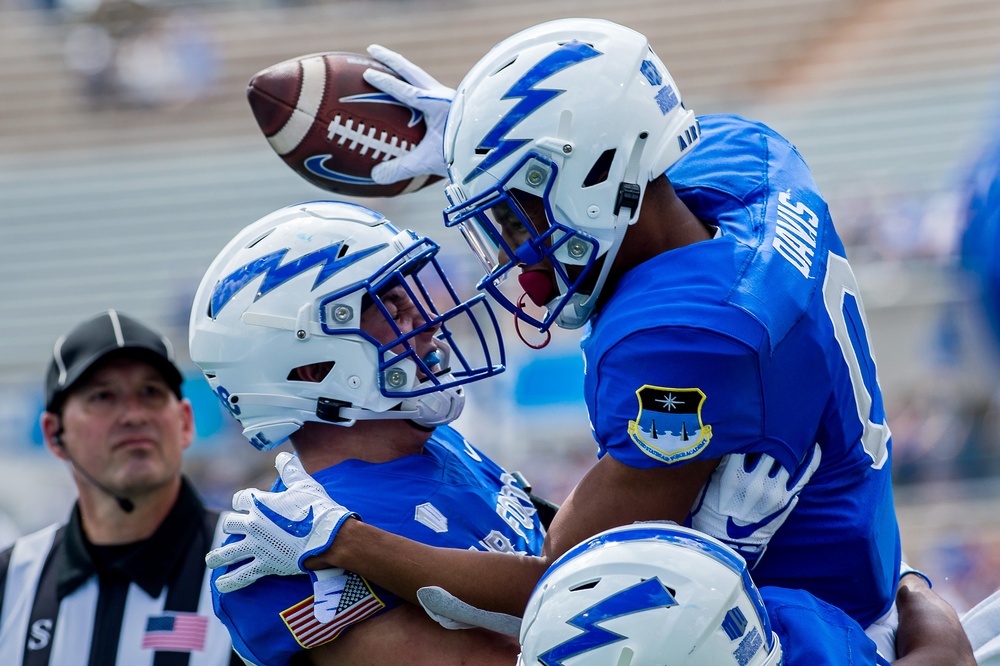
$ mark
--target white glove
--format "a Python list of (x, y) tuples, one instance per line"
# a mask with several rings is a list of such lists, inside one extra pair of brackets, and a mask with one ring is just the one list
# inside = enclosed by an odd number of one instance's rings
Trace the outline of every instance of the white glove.
[(418, 600), (428, 616), (446, 629), (459, 630), (479, 627), (510, 636), (516, 637), (520, 634), (521, 618), (503, 613), (483, 610), (462, 601), (441, 587), (431, 586), (417, 589)]
[(434, 78), (399, 54), (378, 45), (370, 45), (367, 50), (370, 55), (399, 74), (401, 79), (376, 69), (367, 69), (363, 74), (365, 80), (376, 88), (423, 114), (427, 129), (424, 137), (417, 146), (403, 156), (380, 163), (372, 168), (372, 179), (379, 184), (389, 184), (418, 176), (423, 176), (431, 174), (444, 177), (447, 173), (443, 150), (443, 136), (446, 118), (456, 91), (441, 84)]
[(206, 564), (212, 569), (243, 562), (241, 566), (218, 577), (215, 585), (221, 594), (240, 589), (267, 575), (289, 575), (307, 573), (315, 579), (315, 574), (301, 565), (304, 560), (327, 549), (345, 520), (350, 517), (361, 518), (332, 500), (321, 485), (305, 472), (298, 458), (283, 451), (276, 456), (275, 466), (287, 490), (276, 492), (248, 489), (237, 492), (233, 499), (234, 512), (224, 518), (223, 529), (227, 534), (244, 535), (242, 539), (221, 546), (207, 553)]
[(691, 527), (719, 539), (738, 551), (751, 569), (762, 557), (770, 540), (788, 517), (798, 502), (799, 494), (815, 472), (821, 461), (821, 448), (817, 443), (808, 458), (801, 463), (793, 475), (772, 457), (765, 454), (732, 454), (725, 456), (704, 487), (690, 517)]

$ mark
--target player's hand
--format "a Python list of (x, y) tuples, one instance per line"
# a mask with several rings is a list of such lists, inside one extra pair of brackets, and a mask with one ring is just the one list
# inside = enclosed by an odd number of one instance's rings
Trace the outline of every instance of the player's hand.
[(418, 145), (405, 155), (376, 165), (372, 170), (372, 179), (379, 184), (389, 184), (417, 176), (433, 175), (446, 176), (447, 172), (443, 151), (443, 137), (446, 118), (456, 91), (441, 84), (434, 78), (402, 56), (379, 45), (372, 45), (367, 48), (369, 54), (398, 73), (401, 79), (374, 69), (368, 69), (362, 74), (368, 83), (410, 107), (422, 113), (427, 127), (425, 135)]
[(738, 551), (752, 569), (763, 555), (770, 540), (785, 521), (798, 502), (801, 490), (809, 481), (820, 464), (821, 450), (817, 443), (809, 455), (792, 474), (773, 458), (765, 454), (731, 454), (724, 457), (704, 487), (691, 515), (691, 527), (720, 539)]
[(224, 519), (223, 528), (226, 533), (245, 537), (208, 552), (205, 563), (212, 569), (243, 562), (240, 566), (218, 577), (215, 585), (221, 594), (240, 589), (267, 575), (290, 575), (311, 572), (303, 567), (303, 560), (327, 550), (346, 518), (359, 516), (332, 500), (321, 485), (305, 472), (298, 458), (286, 452), (278, 453), (275, 464), (286, 490), (277, 492), (248, 489), (237, 492), (233, 499), (234, 511)]
[[(910, 571), (911, 575), (902, 574), (897, 590), (896, 605), (898, 613), (898, 625), (895, 644), (898, 656), (892, 663), (896, 666), (927, 666), (941, 664), (960, 666), (975, 666), (977, 662), (970, 639), (973, 634), (951, 605), (931, 589), (929, 579), (919, 572)], [(995, 624), (991, 624), (988, 635), (995, 636)], [(983, 664), (996, 662), (990, 661), (979, 661)]]

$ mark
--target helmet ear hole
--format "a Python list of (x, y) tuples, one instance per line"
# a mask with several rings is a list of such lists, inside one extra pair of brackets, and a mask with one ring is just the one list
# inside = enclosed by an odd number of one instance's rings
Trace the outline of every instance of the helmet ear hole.
[(322, 383), (332, 370), (335, 364), (332, 360), (327, 362), (315, 363), (305, 365), (294, 368), (290, 371), (286, 379), (289, 381), (300, 381), (314, 383)]
[(612, 163), (616, 154), (616, 149), (612, 148), (603, 152), (594, 163), (591, 169), (584, 180), (583, 185), (584, 188), (590, 187), (606, 181), (608, 177)]

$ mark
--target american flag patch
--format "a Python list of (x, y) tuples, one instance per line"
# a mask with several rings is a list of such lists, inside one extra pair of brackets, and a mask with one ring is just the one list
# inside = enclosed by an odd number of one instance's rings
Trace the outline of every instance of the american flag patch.
[(344, 589), (334, 617), (331, 621), (323, 624), (316, 619), (313, 607), (314, 603), (314, 595), (281, 612), (280, 615), (295, 639), (304, 648), (313, 648), (335, 639), (344, 628), (361, 621), (384, 608), (384, 604), (373, 592), (364, 578), (353, 573), (348, 573)]
[(148, 617), (141, 645), (145, 649), (188, 652), (204, 650), (208, 623), (208, 617), (193, 613), (175, 613)]

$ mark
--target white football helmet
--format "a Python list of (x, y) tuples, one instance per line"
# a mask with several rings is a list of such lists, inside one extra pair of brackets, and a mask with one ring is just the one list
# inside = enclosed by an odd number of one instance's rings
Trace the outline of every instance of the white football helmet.
[[(283, 208), (246, 227), (222, 250), (203, 277), (192, 307), (189, 335), (190, 354), (228, 410), (243, 424), (245, 437), (263, 451), (278, 445), (309, 420), (351, 426), (358, 420), (405, 418), (429, 428), (457, 419), (465, 402), (461, 385), (502, 372), (505, 357), (497, 319), (483, 293), (461, 302), (435, 258), (440, 246), (407, 230), (400, 231), (382, 215), (361, 205), (332, 201), (313, 201)], [(381, 296), (401, 285), (416, 306), (424, 323), (405, 333), (394, 321)], [(360, 328), (361, 313), (371, 306), (377, 308), (398, 337), (385, 345)], [(332, 363), (332, 369), (319, 382), (301, 381), (294, 369), (318, 363)], [(430, 345), (431, 352), (416, 353), (418, 335), (425, 349)], [(457, 329), (467, 342), (461, 345), (454, 335)], [(436, 307), (434, 300), (447, 301), (445, 309)]]
[[(445, 189), (451, 204), (444, 213), (446, 226), (458, 226), (488, 271), (479, 285), (517, 316), (544, 331), (553, 323), (565, 328), (578, 328), (590, 317), (628, 225), (635, 221), (648, 183), (688, 152), (701, 136), (695, 115), (685, 108), (670, 73), (640, 33), (608, 21), (596, 19), (562, 19), (534, 26), (501, 42), (473, 67), (459, 86), (445, 128), (444, 150), (451, 184)], [(497, 288), (517, 264), (532, 265), (547, 257), (555, 267), (558, 293), (546, 305), (547, 313), (540, 319), (529, 316)], [(509, 193), (514, 190), (543, 199), (548, 229), (538, 234)], [(496, 216), (519, 214), (533, 238), (517, 248), (508, 247), (502, 238)]]
[(782, 662), (782, 651), (760, 596), (738, 554), (715, 539), (672, 523), (638, 523), (602, 532), (565, 553), (543, 575), (529, 599), (522, 625), (520, 666), (779, 666)]

